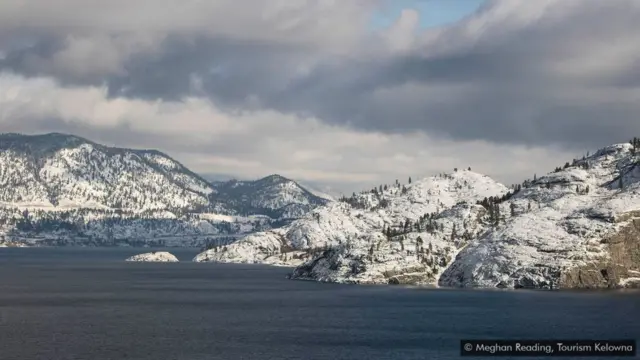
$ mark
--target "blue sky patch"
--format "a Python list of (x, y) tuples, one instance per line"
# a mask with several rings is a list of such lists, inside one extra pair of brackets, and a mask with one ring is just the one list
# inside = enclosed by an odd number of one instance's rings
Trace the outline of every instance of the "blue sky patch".
[(457, 21), (472, 13), (478, 9), (485, 0), (387, 0), (385, 4), (372, 18), (371, 27), (374, 29), (385, 28), (392, 24), (398, 17), (403, 9), (410, 8), (418, 10), (420, 14), (421, 26), (423, 28), (436, 27)]

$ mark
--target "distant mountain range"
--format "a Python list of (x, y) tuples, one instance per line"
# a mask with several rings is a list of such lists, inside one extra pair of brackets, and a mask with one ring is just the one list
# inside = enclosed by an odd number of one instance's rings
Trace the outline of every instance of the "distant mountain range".
[(500, 184), (489, 177), (466, 169), (406, 183), (385, 184), (316, 208), (301, 218), (284, 227), (251, 234), (229, 245), (216, 247), (197, 255), (195, 261), (254, 263), (296, 266), (291, 278), (331, 282), (352, 283), (437, 285), (449, 287), (535, 288), (540, 289), (640, 287), (640, 138), (627, 143), (612, 145), (565, 163), (546, 175), (529, 179), (510, 187)]
[(19, 241), (53, 245), (76, 244), (111, 245), (200, 245), (229, 236), (236, 236), (283, 225), (303, 215), (317, 206), (326, 204), (328, 200), (315, 195), (294, 181), (275, 174), (255, 181), (210, 181), (195, 173), (167, 155), (155, 150), (136, 150), (104, 146), (76, 136), (53, 133), (44, 135), (0, 134), (0, 242)]

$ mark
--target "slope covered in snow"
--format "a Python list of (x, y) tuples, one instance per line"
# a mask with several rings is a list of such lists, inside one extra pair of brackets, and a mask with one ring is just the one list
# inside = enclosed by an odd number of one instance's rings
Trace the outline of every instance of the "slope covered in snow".
[(168, 252), (148, 252), (150, 253), (139, 254), (128, 258), (124, 261), (133, 262), (179, 262), (179, 260), (172, 254)]
[(299, 218), (314, 207), (326, 204), (328, 200), (315, 195), (294, 181), (278, 175), (272, 175), (253, 181), (244, 181), (232, 180), (212, 184), (217, 191), (216, 202), (232, 208), (241, 214), (263, 214), (275, 219), (287, 220)]
[(139, 244), (166, 246), (219, 244), (231, 241), (228, 235), (236, 236), (279, 226), (300, 216), (312, 208), (325, 203), (291, 181), (280, 177), (269, 177), (253, 182), (245, 182), (238, 186), (228, 183), (212, 184), (163, 153), (153, 150), (138, 150), (107, 147), (76, 136), (55, 133), (43, 135), (0, 134), (0, 235), (8, 240), (49, 245), (82, 244), (100, 245)]
[(200, 254), (195, 261), (248, 262), (297, 265), (291, 278), (350, 283), (391, 283), (424, 284), (459, 287), (552, 288), (596, 288), (636, 285), (640, 268), (640, 140), (634, 144), (618, 144), (604, 148), (591, 155), (568, 163), (545, 176), (526, 181), (509, 189), (485, 176), (465, 170), (421, 180), (412, 184), (388, 186), (320, 207), (285, 228), (253, 234), (235, 243)]
[(84, 207), (134, 209), (139, 211), (152, 210), (193, 209), (208, 205), (208, 195), (215, 192), (207, 182), (171, 158), (156, 151), (112, 148), (96, 144), (84, 139), (68, 135), (54, 134), (27, 136), (16, 134), (2, 134), (0, 141), (0, 202), (16, 206), (63, 207)]
[(640, 158), (631, 144), (618, 144), (601, 149), (593, 155), (566, 164), (563, 169), (559, 169), (530, 183), (508, 201), (500, 205), (503, 214), (498, 225), (463, 249), (457, 258), (440, 279), (440, 284), (444, 286), (554, 288), (578, 287), (583, 288), (614, 287), (624, 283), (640, 265)]
[[(404, 234), (417, 227), (423, 230), (433, 221), (432, 217), (454, 206), (463, 207), (489, 196), (501, 195), (507, 192), (506, 187), (485, 176), (466, 170), (449, 175), (440, 175), (405, 185), (397, 184), (383, 186), (315, 209), (289, 226), (274, 230), (253, 234), (231, 245), (210, 250), (196, 257), (196, 261), (242, 262), (296, 265), (330, 249), (346, 249), (368, 252), (372, 244), (384, 251), (389, 244), (380, 240), (390, 238), (398, 239)], [(405, 255), (412, 239), (406, 239), (407, 250), (398, 241), (397, 251)], [(395, 254), (395, 249), (389, 248), (391, 259), (402, 255)], [(344, 281), (357, 281), (350, 278)], [(343, 281), (336, 277), (335, 281)]]

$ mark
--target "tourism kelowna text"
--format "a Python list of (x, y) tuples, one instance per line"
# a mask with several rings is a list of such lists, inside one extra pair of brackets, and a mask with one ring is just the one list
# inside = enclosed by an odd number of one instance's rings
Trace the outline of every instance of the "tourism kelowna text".
[(628, 356), (632, 357), (636, 356), (636, 340), (461, 340), (461, 356), (600, 356)]

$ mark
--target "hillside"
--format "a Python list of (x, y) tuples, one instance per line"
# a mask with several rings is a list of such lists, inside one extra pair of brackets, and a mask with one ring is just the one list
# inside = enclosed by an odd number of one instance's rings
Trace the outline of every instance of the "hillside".
[(103, 146), (78, 137), (60, 134), (51, 134), (36, 136), (27, 136), (16, 134), (0, 134), (0, 202), (17, 206), (28, 206), (45, 208), (58, 207), (71, 207), (117, 208), (140, 211), (151, 210), (194, 209), (208, 205), (208, 196), (215, 191), (207, 182), (174, 160), (158, 151), (122, 149)]
[(213, 242), (229, 242), (235, 236), (282, 225), (318, 205), (325, 203), (287, 179), (279, 177), (276, 183), (269, 177), (252, 182), (244, 182), (242, 187), (236, 189), (231, 182), (212, 184), (165, 154), (154, 150), (138, 150), (107, 147), (76, 136), (55, 133), (43, 135), (0, 134), (0, 240), (24, 241), (52, 245), (80, 244), (107, 245), (125, 244), (180, 245), (202, 245)]
[(509, 201), (500, 205), (507, 215), (497, 227), (475, 241), (461, 251), (458, 258), (449, 266), (440, 279), (441, 286), (549, 288), (592, 288), (630, 286), (640, 280), (640, 200), (640, 158), (635, 147), (629, 144), (618, 144), (601, 149), (591, 156), (565, 164), (563, 168), (531, 182)]
[(316, 208), (301, 219), (284, 228), (253, 234), (231, 245), (218, 249), (213, 249), (198, 256), (197, 261), (246, 262), (260, 262), (284, 265), (295, 265), (319, 252), (329, 249), (358, 247), (379, 242), (383, 238), (387, 238), (389, 230), (394, 234), (390, 237), (398, 238), (418, 226), (425, 229), (429, 220), (433, 215), (459, 204), (473, 203), (486, 197), (500, 195), (507, 193), (507, 188), (486, 176), (465, 170), (449, 175), (440, 175), (405, 185), (399, 183), (354, 195), (350, 198)]
[(526, 181), (509, 189), (485, 176), (466, 170), (361, 194), (318, 208), (285, 228), (253, 234), (233, 244), (200, 254), (195, 261), (256, 262), (298, 266), (290, 276), (295, 279), (353, 283), (426, 284), (453, 287), (556, 288), (591, 288), (637, 286), (640, 280), (640, 142), (609, 146), (581, 159), (577, 159), (544, 176)]
[(315, 195), (294, 181), (278, 175), (271, 175), (254, 181), (244, 181), (232, 180), (224, 182), (218, 182), (212, 184), (217, 193), (214, 201), (224, 206), (235, 209), (238, 213), (246, 215), (259, 213), (275, 219), (297, 219), (315, 207), (326, 204), (327, 200)]

